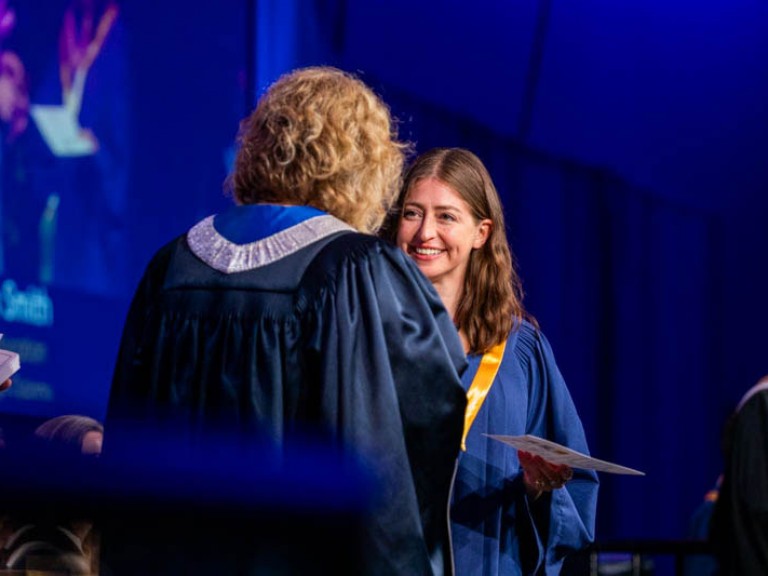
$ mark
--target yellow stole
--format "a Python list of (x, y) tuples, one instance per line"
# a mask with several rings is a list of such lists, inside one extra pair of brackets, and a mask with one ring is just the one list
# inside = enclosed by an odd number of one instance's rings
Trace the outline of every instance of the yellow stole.
[(507, 342), (506, 339), (493, 347), (487, 352), (482, 357), (476, 374), (467, 393), (467, 403), (461, 447), (463, 451), (466, 451), (466, 440), (469, 430), (483, 403), (489, 391), (498, 372)]

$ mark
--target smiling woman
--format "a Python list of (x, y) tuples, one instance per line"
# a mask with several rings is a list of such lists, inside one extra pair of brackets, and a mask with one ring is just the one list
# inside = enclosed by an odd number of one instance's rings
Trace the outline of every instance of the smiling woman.
[(463, 447), (453, 492), (451, 520), (457, 574), (467, 575), (556, 573), (567, 555), (589, 543), (593, 536), (598, 479), (593, 471), (574, 470), (522, 451), (516, 453), (485, 434), (529, 434), (546, 438), (586, 454), (587, 444), (578, 414), (556, 363), (550, 345), (522, 304), (522, 290), (506, 237), (503, 212), (496, 188), (480, 159), (465, 149), (434, 149), (419, 157), (407, 172), (397, 206), (385, 230), (406, 253), (433, 284), (454, 321), (468, 355), (469, 367), (461, 379), (468, 396)]

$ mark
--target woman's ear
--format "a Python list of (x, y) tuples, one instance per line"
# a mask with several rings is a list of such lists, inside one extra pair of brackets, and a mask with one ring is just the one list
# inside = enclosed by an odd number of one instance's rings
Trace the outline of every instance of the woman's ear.
[(492, 220), (488, 219), (484, 219), (479, 222), (475, 238), (473, 242), (473, 248), (477, 249), (481, 248), (485, 244), (489, 237), (493, 228), (493, 224)]

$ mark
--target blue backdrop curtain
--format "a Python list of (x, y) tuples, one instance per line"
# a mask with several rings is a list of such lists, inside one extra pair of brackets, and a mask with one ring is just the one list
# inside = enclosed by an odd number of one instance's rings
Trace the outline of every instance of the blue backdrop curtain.
[[(358, 71), (384, 97), (400, 120), (400, 133), (422, 151), (434, 146), (463, 146), (477, 153), (488, 166), (504, 202), (510, 241), (517, 257), (526, 293), (526, 304), (552, 343), (560, 366), (582, 416), (593, 454), (647, 472), (647, 477), (603, 476), (599, 505), (597, 539), (642, 538), (682, 538), (686, 533), (689, 518), (720, 472), (719, 433), (731, 398), (724, 392), (722, 358), (724, 317), (721, 243), (724, 225), (717, 215), (682, 206), (635, 188), (611, 172), (548, 154), (417, 97), (399, 87)], [(343, 65), (345, 1), (261, 1), (254, 12), (259, 28), (255, 57), (259, 92), (283, 71), (310, 64)], [(272, 26), (278, 9), (290, 18)]]

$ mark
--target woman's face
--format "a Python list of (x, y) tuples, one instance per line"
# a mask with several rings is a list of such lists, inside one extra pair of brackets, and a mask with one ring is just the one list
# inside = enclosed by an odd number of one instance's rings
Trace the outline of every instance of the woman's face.
[(421, 270), (433, 284), (440, 284), (458, 291), (463, 286), (471, 251), (483, 246), (491, 230), (491, 220), (475, 221), (468, 204), (450, 187), (435, 178), (429, 178), (417, 182), (407, 194), (399, 224), (396, 242), (416, 263)]

